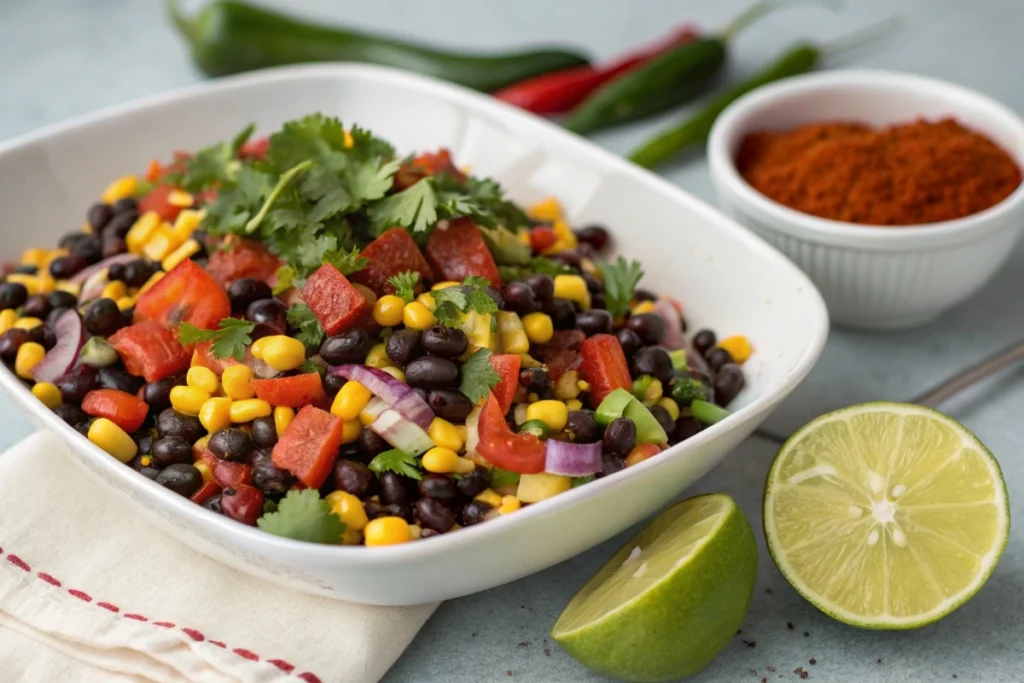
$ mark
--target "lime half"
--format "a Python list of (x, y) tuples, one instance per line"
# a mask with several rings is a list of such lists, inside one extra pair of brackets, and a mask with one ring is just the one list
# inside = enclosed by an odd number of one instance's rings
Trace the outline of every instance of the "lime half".
[(980, 441), (960, 424), (937, 411), (913, 405), (880, 402), (855, 406), (824, 415), (805, 426), (786, 442), (770, 467), (764, 500), (764, 527), (768, 548), (781, 572), (799, 593), (830, 616), (852, 625), (877, 629), (909, 629), (932, 623), (964, 604), (984, 583), (996, 565), (1008, 539), (1010, 522), (1007, 494), (998, 463)]
[(722, 494), (695, 496), (669, 508), (619, 550), (571, 600), (552, 628), (552, 638), (582, 665), (606, 675), (637, 682), (673, 680), (699, 672), (735, 634), (746, 612), (754, 586), (757, 569), (757, 546), (747, 519), (729, 496)]

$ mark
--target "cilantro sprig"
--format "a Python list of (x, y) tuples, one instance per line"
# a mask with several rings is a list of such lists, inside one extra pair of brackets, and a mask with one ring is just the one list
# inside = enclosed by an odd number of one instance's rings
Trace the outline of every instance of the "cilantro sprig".
[(476, 403), (487, 396), (489, 391), (498, 384), (501, 378), (490, 362), (491, 351), (485, 348), (481, 348), (468, 357), (461, 369), (461, 380), (459, 389), (471, 402)]
[(450, 327), (458, 327), (463, 322), (463, 315), (471, 311), (481, 314), (489, 314), (496, 313), (498, 309), (497, 304), (485, 290), (490, 284), (488, 280), (474, 276), (468, 276), (461, 285), (453, 286), (430, 291), (436, 305), (434, 314), (440, 324)]
[(415, 271), (406, 271), (388, 278), (387, 282), (395, 288), (395, 293), (407, 303), (411, 302), (415, 296), (414, 290), (420, 278), (420, 274)]
[(614, 318), (619, 318), (629, 310), (630, 303), (634, 295), (636, 287), (643, 275), (641, 264), (635, 260), (628, 262), (621, 256), (613, 263), (602, 263), (598, 265), (602, 275), (605, 291), (606, 308)]
[(383, 452), (374, 457), (368, 465), (369, 469), (378, 474), (383, 474), (390, 471), (400, 475), (418, 480), (422, 479), (416, 458), (410, 454), (399, 449), (392, 449)]
[(250, 124), (231, 140), (218, 143), (201, 149), (192, 156), (183, 160), (184, 170), (168, 176), (165, 180), (190, 192), (197, 192), (231, 180), (242, 164), (238, 157), (239, 150), (248, 141), (255, 129), (255, 124)]
[(213, 330), (201, 329), (188, 322), (181, 323), (178, 328), (178, 337), (180, 342), (185, 345), (212, 341), (210, 349), (214, 356), (220, 359), (225, 359), (231, 357), (239, 361), (243, 360), (245, 352), (245, 347), (252, 344), (250, 334), (255, 327), (255, 323), (235, 318), (224, 318), (219, 323), (219, 328)]
[(286, 312), (286, 317), (289, 324), (299, 329), (296, 338), (308, 349), (318, 348), (327, 335), (317, 317), (305, 303), (297, 303), (291, 305)]
[(300, 491), (292, 490), (280, 501), (275, 511), (267, 511), (256, 521), (259, 528), (268, 533), (293, 539), (326, 544), (340, 544), (342, 540), (341, 536), (345, 529), (345, 525), (338, 515), (331, 512), (330, 504), (320, 498), (316, 489), (307, 489)]

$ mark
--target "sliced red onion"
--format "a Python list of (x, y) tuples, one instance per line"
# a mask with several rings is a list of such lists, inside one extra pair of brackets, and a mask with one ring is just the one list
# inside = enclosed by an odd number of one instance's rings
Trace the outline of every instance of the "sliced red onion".
[(116, 264), (125, 264), (140, 258), (137, 254), (126, 253), (111, 256), (81, 270), (70, 279), (71, 283), (82, 284), (94, 274)]
[(475, 455), (477, 451), (477, 447), (479, 443), (479, 430), (478, 425), (482, 410), (482, 406), (475, 406), (465, 420), (466, 432), (466, 442), (465, 446), (467, 455)]
[(350, 380), (357, 381), (364, 386), (373, 394), (379, 397), (393, 409), (422, 429), (428, 428), (435, 415), (425, 400), (407, 385), (384, 371), (363, 365), (347, 364), (330, 368), (330, 372)]
[(375, 419), (381, 415), (384, 411), (388, 409), (388, 405), (382, 400), (374, 396), (369, 402), (362, 412), (374, 418)]
[(565, 476), (586, 476), (602, 471), (602, 446), (601, 442), (586, 444), (560, 441), (549, 438), (546, 442), (545, 472)]
[(684, 349), (686, 355), (687, 366), (706, 373), (707, 368), (702, 358), (691, 345), (682, 330), (682, 322), (679, 312), (671, 302), (661, 297), (654, 305), (653, 312), (664, 320), (666, 330), (665, 335), (659, 346), (670, 350)]
[(392, 446), (415, 456), (424, 453), (435, 445), (425, 431), (417, 425), (393, 409), (385, 409), (369, 427)]
[(85, 341), (86, 333), (82, 320), (76, 310), (70, 309), (60, 315), (54, 323), (54, 330), (57, 342), (35, 367), (32, 372), (34, 378), (39, 382), (54, 382), (72, 368), (78, 360), (80, 352)]

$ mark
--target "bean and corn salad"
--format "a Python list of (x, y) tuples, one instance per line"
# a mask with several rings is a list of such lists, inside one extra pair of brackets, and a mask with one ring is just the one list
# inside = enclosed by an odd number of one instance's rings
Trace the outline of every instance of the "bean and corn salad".
[(554, 198), (525, 210), (506, 200), (499, 185), (456, 168), (447, 150), (401, 159), (385, 141), (326, 116), (310, 114), (266, 138), (251, 139), (251, 126), (233, 140), (151, 164), (144, 175), (116, 179), (86, 212), (84, 226), (63, 236), (55, 249), (29, 248), (17, 264), (7, 264), (0, 290), (0, 357), (40, 401), (96, 445), (140, 474), (214, 512), (277, 535), (319, 543), (386, 545), (426, 538), (492, 519), (645, 461), (726, 416), (726, 407), (744, 387), (743, 365), (753, 349), (741, 334), (720, 340), (706, 328), (688, 337), (680, 303), (640, 288), (641, 264), (607, 257), (610, 233), (598, 224), (572, 230)]

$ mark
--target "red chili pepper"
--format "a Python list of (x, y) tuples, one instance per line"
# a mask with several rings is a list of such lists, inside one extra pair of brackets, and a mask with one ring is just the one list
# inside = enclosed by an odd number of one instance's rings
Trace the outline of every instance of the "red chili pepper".
[(494, 97), (537, 114), (556, 114), (568, 112), (594, 90), (613, 78), (634, 68), (668, 50), (696, 39), (700, 35), (693, 26), (683, 25), (666, 37), (646, 47), (633, 51), (602, 67), (579, 66), (548, 73), (516, 83), (494, 93)]

